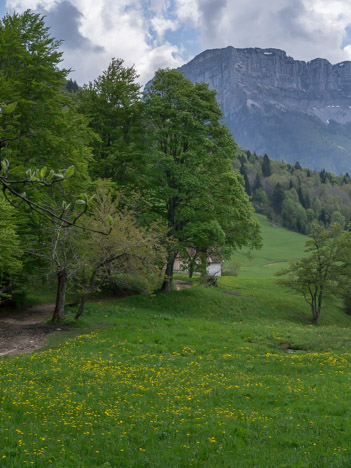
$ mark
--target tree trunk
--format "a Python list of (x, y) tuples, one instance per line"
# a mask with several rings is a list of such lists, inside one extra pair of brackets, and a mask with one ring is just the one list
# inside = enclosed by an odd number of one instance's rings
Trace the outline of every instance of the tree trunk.
[(314, 326), (315, 325), (318, 325), (319, 317), (317, 314), (313, 321)]
[(100, 269), (105, 266), (106, 267), (116, 260), (126, 255), (124, 252), (123, 254), (117, 255), (110, 258), (104, 261), (98, 265), (96, 267), (93, 271), (91, 275), (87, 289), (80, 300), (79, 304), (80, 302), (79, 308), (75, 316), (75, 321), (76, 319), (77, 321), (84, 311), (85, 305), (90, 294), (94, 291), (96, 284), (96, 278)]
[(206, 280), (208, 276), (207, 269), (207, 249), (205, 249), (200, 250), (200, 262), (201, 274), (201, 278), (204, 280)]
[(168, 262), (166, 268), (164, 280), (162, 285), (161, 290), (165, 292), (170, 292), (172, 288), (173, 275), (173, 271), (175, 258), (173, 256)]
[(313, 324), (316, 325), (317, 325), (319, 320), (322, 303), (323, 290), (322, 288), (320, 292), (319, 292), (315, 302), (315, 306), (313, 312)]
[(84, 311), (85, 305), (89, 296), (94, 289), (95, 287), (95, 282), (96, 272), (95, 270), (92, 274), (90, 279), (88, 288), (81, 298), (79, 307), (77, 312), (75, 316), (75, 320), (78, 320)]
[(80, 318), (84, 310), (87, 299), (88, 299), (89, 293), (85, 293), (80, 300), (79, 307), (77, 312), (74, 318), (76, 321)]
[(62, 267), (59, 271), (57, 275), (58, 284), (57, 288), (56, 303), (54, 313), (52, 318), (52, 322), (58, 323), (63, 319), (64, 313), (64, 308), (66, 292), (68, 281), (68, 277), (66, 269)]
[(320, 315), (318, 311), (316, 309), (313, 313), (313, 324), (316, 325), (318, 324), (319, 316)]
[(320, 307), (319, 309), (316, 300), (312, 307), (312, 321), (314, 325), (317, 325), (318, 323), (319, 318), (320, 314)]
[(189, 263), (189, 273), (188, 271), (189, 275), (188, 273), (189, 278), (192, 278), (193, 277), (194, 267), (194, 262), (192, 259)]

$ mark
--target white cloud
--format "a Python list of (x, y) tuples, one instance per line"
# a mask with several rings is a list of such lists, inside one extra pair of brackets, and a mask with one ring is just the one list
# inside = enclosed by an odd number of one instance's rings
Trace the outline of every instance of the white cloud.
[(176, 0), (175, 2), (177, 15), (178, 19), (185, 22), (192, 24), (196, 27), (199, 25), (200, 15), (197, 1), (193, 0)]
[[(224, 47), (231, 45), (235, 47), (271, 47), (283, 49), (296, 59), (309, 60), (318, 57), (326, 58), (334, 63), (351, 59), (351, 44), (341, 49), (345, 36), (345, 28), (351, 25), (351, 0), (270, 0), (269, 3), (259, 0), (8, 0), (6, 6), (21, 11), (28, 8), (34, 9), (38, 8), (52, 16), (52, 21), (62, 26), (57, 29), (67, 42), (63, 45), (65, 65), (78, 71), (72, 76), (81, 83), (95, 78), (106, 68), (112, 57), (124, 59), (127, 66), (135, 65), (143, 84), (150, 78), (158, 67), (177, 67), (184, 62), (183, 57), (188, 57), (187, 46), (193, 44), (191, 40), (196, 41), (198, 32), (202, 49)], [(75, 11), (74, 20), (69, 21), (63, 15), (63, 3)], [(171, 44), (167, 34), (171, 30), (175, 36), (179, 30), (178, 40)], [(70, 32), (71, 23), (76, 30)], [(188, 42), (182, 43), (182, 37)], [(188, 32), (193, 29), (193, 36)], [(74, 40), (78, 46), (73, 47)], [(186, 24), (186, 35), (183, 33)]]
[(326, 58), (333, 62), (349, 59), (348, 50), (340, 48), (345, 37), (345, 28), (351, 25), (351, 2), (347, 0), (277, 0), (270, 0), (269, 4), (260, 0), (237, 0), (233, 2), (227, 1), (222, 3), (220, 11), (214, 22), (212, 8), (218, 5), (218, 1), (208, 0), (196, 0), (200, 13), (200, 28), (202, 35), (202, 43), (204, 48), (224, 47), (230, 45), (237, 47), (258, 47), (265, 48), (272, 47), (282, 49), (296, 59), (309, 60), (319, 57)]
[(343, 48), (345, 49), (343, 49), (347, 57), (348, 58), (346, 59), (351, 61), (351, 45), (348, 45)]
[(39, 7), (37, 6), (42, 6), (48, 8), (52, 8), (59, 0), (7, 0), (6, 3), (6, 7), (10, 9), (14, 9), (18, 11), (22, 12), (28, 9), (35, 9)]
[[(175, 30), (177, 26), (174, 22), (164, 17), (162, 12), (157, 16), (152, 16), (149, 20), (144, 14), (141, 1), (119, 1), (111, 2), (107, 0), (71, 0), (84, 16), (81, 21), (80, 32), (94, 43), (103, 47), (105, 51), (102, 58), (96, 54), (95, 60), (101, 64), (98, 74), (105, 68), (111, 57), (119, 57), (124, 59), (127, 65), (135, 65), (143, 83), (151, 78), (154, 72), (154, 63), (160, 63), (164, 65), (173, 66), (182, 62), (181, 58), (174, 59), (179, 53), (177, 47), (163, 42), (163, 36), (167, 30)], [(156, 34), (156, 40), (152, 40), (152, 33)]]
[[(177, 67), (184, 63), (181, 54), (181, 48), (165, 40), (164, 36), (167, 31), (175, 31), (178, 26), (177, 20), (167, 18), (167, 2), (162, 1), (163, 9), (158, 10), (159, 0), (152, 0), (147, 16), (145, 13), (143, 0), (65, 0), (80, 12), (77, 26), (80, 37), (84, 38), (89, 46), (76, 50), (69, 48), (63, 44), (64, 56), (64, 66), (77, 70), (71, 76), (81, 83), (93, 80), (106, 69), (112, 57), (124, 59), (126, 66), (134, 65), (140, 77), (140, 82), (144, 83), (151, 79), (156, 69), (160, 67)], [(56, 8), (65, 1), (41, 0), (7, 0), (7, 7), (22, 11), (28, 8), (39, 9), (52, 15), (51, 20), (55, 20)], [(57, 21), (64, 21), (66, 19), (57, 17)], [(62, 40), (66, 37), (57, 37)], [(94, 49), (91, 45), (98, 46)], [(157, 9), (157, 14), (153, 11)]]

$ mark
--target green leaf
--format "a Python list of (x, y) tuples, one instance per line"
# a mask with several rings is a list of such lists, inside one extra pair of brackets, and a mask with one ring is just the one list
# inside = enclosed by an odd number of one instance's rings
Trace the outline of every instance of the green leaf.
[(2, 108), (2, 113), (7, 114), (13, 113), (17, 105), (17, 102), (14, 102), (7, 105)]
[(56, 173), (52, 170), (50, 170), (50, 172), (46, 179), (47, 182), (50, 182), (53, 178), (55, 174)]
[(1, 167), (3, 172), (6, 173), (8, 170), (9, 166), (9, 162), (6, 158), (5, 160), (2, 160), (1, 163)]
[(65, 177), (68, 178), (72, 177), (75, 171), (75, 170), (74, 166), (70, 166), (65, 172)]

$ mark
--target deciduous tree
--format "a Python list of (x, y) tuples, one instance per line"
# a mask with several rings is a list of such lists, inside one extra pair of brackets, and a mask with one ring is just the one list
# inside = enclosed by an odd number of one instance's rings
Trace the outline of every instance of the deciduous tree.
[[(12, 233), (12, 238), (7, 245), (3, 245), (4, 265), (4, 271), (14, 272), (17, 263), (13, 260), (18, 256), (18, 237), (11, 224), (12, 219), (9, 214), (17, 213), (22, 205), (43, 218), (47, 221), (46, 229), (51, 232), (40, 241), (44, 246), (34, 246), (32, 250), (32, 256), (37, 259), (42, 259), (44, 263), (54, 266), (57, 280), (57, 286), (56, 305), (52, 321), (60, 321), (63, 316), (65, 297), (69, 274), (73, 272), (72, 265), (76, 266), (78, 262), (77, 254), (73, 247), (72, 242), (71, 228), (81, 232), (93, 232), (93, 228), (76, 224), (86, 212), (88, 207), (88, 198), (75, 200), (70, 203), (64, 199), (61, 204), (52, 202), (51, 205), (31, 199), (24, 190), (31, 187), (41, 186), (52, 188), (56, 183), (63, 182), (74, 174), (73, 166), (56, 174), (53, 170), (49, 171), (45, 168), (34, 170), (27, 170), (25, 176), (12, 179), (8, 160), (2, 160), (0, 167), (0, 186), (2, 198), (0, 206), (4, 213), (4, 219), (0, 226), (0, 240), (4, 242)], [(106, 235), (110, 232), (98, 231), (100, 235)], [(45, 232), (44, 227), (41, 232)]]
[(316, 223), (312, 223), (311, 232), (307, 241), (305, 251), (309, 255), (295, 262), (291, 263), (288, 268), (278, 273), (282, 278), (279, 280), (280, 284), (303, 295), (306, 302), (310, 305), (313, 323), (317, 324), (319, 320), (323, 302), (327, 294), (337, 293), (345, 282), (345, 272), (349, 272), (351, 263), (349, 255), (345, 257), (345, 248), (350, 245), (351, 240), (349, 232), (343, 233), (340, 226), (336, 223), (332, 225), (331, 229), (327, 229)]
[(92, 140), (94, 161), (89, 167), (93, 178), (110, 178), (121, 185), (139, 182), (142, 151), (142, 129), (140, 109), (140, 85), (136, 83), (137, 75), (134, 67), (124, 67), (122, 59), (113, 59), (105, 72), (96, 79), (83, 87), (79, 93), (80, 110), (88, 117), (90, 126), (98, 137)]
[(6, 298), (11, 297), (11, 291), (14, 277), (21, 271), (22, 267), (21, 256), (22, 258), (22, 252), (19, 239), (16, 230), (15, 210), (8, 203), (0, 191), (0, 304)]
[[(82, 295), (76, 316), (77, 320), (83, 312), (88, 297), (98, 286), (104, 283), (114, 283), (123, 273), (143, 278), (147, 287), (155, 288), (155, 281), (159, 283), (163, 265), (166, 259), (165, 250), (163, 246), (165, 232), (163, 228), (155, 223), (147, 228), (139, 226), (132, 210), (132, 203), (130, 199), (128, 205), (122, 202), (122, 194), (115, 191), (109, 183), (100, 180), (97, 189), (90, 211), (90, 216), (86, 218), (85, 225), (94, 231), (87, 231), (85, 236), (76, 247), (76, 251), (80, 252), (82, 265)], [(108, 229), (112, 223), (111, 231), (108, 236), (102, 236), (100, 232)]]
[(148, 147), (148, 175), (150, 183), (147, 195), (153, 210), (168, 223), (168, 237), (177, 240), (168, 251), (168, 258), (163, 289), (167, 291), (171, 289), (174, 261), (178, 251), (186, 247), (194, 247), (202, 251), (214, 246), (234, 248), (251, 243), (259, 245), (258, 225), (253, 216), (253, 210), (245, 193), (242, 176), (232, 170), (232, 161), (236, 154), (236, 145), (226, 126), (221, 123), (222, 115), (216, 100), (214, 91), (209, 90), (208, 85), (203, 83), (193, 84), (180, 73), (172, 70), (159, 70), (144, 95), (146, 132)]
[[(28, 10), (21, 14), (6, 15), (0, 21), (0, 101), (1, 105), (0, 120), (0, 156), (3, 161), (8, 160), (11, 166), (11, 180), (2, 172), (0, 184), (5, 194), (16, 204), (16, 217), (22, 220), (16, 231), (21, 241), (28, 240), (28, 231), (32, 242), (31, 248), (45, 237), (46, 227), (57, 221), (66, 226), (70, 225), (74, 219), (63, 218), (65, 200), (72, 194), (87, 191), (90, 180), (88, 174), (88, 164), (91, 158), (89, 146), (91, 134), (84, 117), (78, 113), (72, 99), (62, 90), (69, 70), (59, 67), (63, 56), (59, 50), (60, 42), (52, 38), (42, 16)], [(76, 175), (73, 179), (63, 177), (62, 168), (75, 165)], [(47, 178), (61, 173), (60, 189), (54, 189), (55, 177)], [(40, 222), (34, 222), (34, 211), (41, 213)], [(26, 268), (33, 257), (26, 256)], [(41, 190), (42, 185), (50, 186), (49, 190)], [(53, 170), (45, 172), (45, 166)], [(39, 264), (36, 258), (35, 268)], [(32, 169), (40, 167), (39, 171)]]
[(91, 157), (88, 145), (90, 136), (84, 118), (77, 113), (69, 96), (61, 90), (69, 70), (59, 67), (63, 54), (58, 50), (61, 43), (50, 36), (49, 28), (45, 26), (43, 17), (28, 10), (21, 14), (16, 13), (4, 16), (0, 22), (0, 106), (17, 103), (12, 112), (1, 115), (0, 125), (0, 159), (9, 159), (13, 171), (23, 172), (23, 168), (48, 166), (55, 170), (74, 165), (78, 170), (73, 184), (82, 183), (87, 175), (87, 163)]

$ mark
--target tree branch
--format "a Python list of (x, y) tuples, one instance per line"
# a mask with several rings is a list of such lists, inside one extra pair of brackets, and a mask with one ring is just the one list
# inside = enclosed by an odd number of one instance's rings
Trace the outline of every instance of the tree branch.
[(45, 217), (55, 224), (61, 224), (65, 228), (73, 226), (79, 229), (104, 235), (109, 235), (112, 229), (112, 227), (106, 232), (92, 229), (85, 226), (81, 226), (76, 224), (76, 223), (82, 215), (86, 213), (87, 209), (87, 203), (85, 206), (81, 213), (80, 213), (71, 221), (68, 219), (63, 217), (64, 210), (60, 216), (56, 214), (51, 210), (44, 207), (29, 199), (23, 194), (21, 194), (11, 187), (10, 182), (1, 177), (0, 180), (0, 184), (2, 184), (3, 188), (2, 190), (8, 201), (10, 201), (6, 195), (6, 189), (13, 195), (21, 200), (29, 206), (32, 210)]

